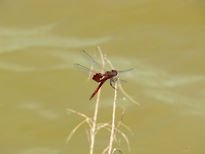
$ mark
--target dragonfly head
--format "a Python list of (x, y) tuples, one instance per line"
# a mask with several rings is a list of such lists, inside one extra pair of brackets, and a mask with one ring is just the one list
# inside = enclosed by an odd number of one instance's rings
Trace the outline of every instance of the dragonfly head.
[(116, 76), (118, 73), (116, 70), (111, 70), (113, 76)]

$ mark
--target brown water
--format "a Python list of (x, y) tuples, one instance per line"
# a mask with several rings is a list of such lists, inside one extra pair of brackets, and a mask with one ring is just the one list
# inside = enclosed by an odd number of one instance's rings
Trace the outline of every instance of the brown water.
[[(85, 49), (91, 54), (96, 54), (96, 46), (99, 45), (112, 61), (116, 68), (126, 69), (134, 66), (135, 70), (120, 76), (129, 82), (123, 87), (134, 99), (141, 103), (139, 107), (124, 99), (121, 92), (118, 97), (117, 119), (120, 119), (122, 108), (127, 108), (123, 121), (127, 125), (132, 129), (133, 134), (122, 128), (130, 140), (131, 154), (205, 154), (205, 148), (205, 60), (205, 3), (201, 0), (166, 1), (162, 0), (114, 1), (93, 1), (39, 0), (0, 0), (0, 112), (0, 154), (82, 154), (89, 153), (89, 146), (86, 135), (87, 125), (82, 126), (67, 145), (65, 142), (68, 134), (83, 118), (66, 112), (66, 108), (73, 108), (92, 117), (94, 106), (88, 99), (97, 85), (94, 81), (87, 81), (87, 76), (73, 69), (71, 64), (76, 63), (86, 64), (78, 51)], [(102, 89), (102, 96), (98, 122), (110, 122), (114, 90), (106, 83)], [(95, 153), (99, 154), (108, 144), (109, 133), (102, 130), (96, 138)], [(119, 143), (114, 145), (126, 154), (128, 150), (125, 141), (121, 138)]]

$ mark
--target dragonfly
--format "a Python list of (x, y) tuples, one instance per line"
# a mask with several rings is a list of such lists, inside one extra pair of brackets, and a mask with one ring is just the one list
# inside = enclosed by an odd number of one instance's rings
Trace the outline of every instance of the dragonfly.
[[(89, 99), (90, 100), (95, 96), (104, 83), (108, 80), (110, 80), (110, 86), (115, 89), (114, 85), (113, 87), (113, 83), (114, 83), (119, 79), (118, 74), (120, 73), (127, 72), (133, 70), (133, 68), (131, 68), (124, 70), (117, 70), (119, 71), (115, 70), (106, 71), (103, 73), (99, 73), (92, 70), (87, 67), (80, 64), (74, 64), (74, 67), (80, 70), (82, 70), (90, 73), (91, 72), (93, 74), (92, 79), (100, 84), (98, 86), (97, 88), (92, 94)], [(102, 67), (99, 63), (95, 61), (96, 60), (85, 51), (83, 50), (82, 52), (86, 57), (90, 59), (93, 64), (94, 62), (94, 65), (102, 68)]]

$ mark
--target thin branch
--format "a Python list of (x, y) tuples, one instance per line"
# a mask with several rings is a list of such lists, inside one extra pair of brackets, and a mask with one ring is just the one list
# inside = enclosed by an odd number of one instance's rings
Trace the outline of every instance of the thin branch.
[[(96, 103), (95, 105), (95, 109), (94, 113), (92, 126), (91, 131), (91, 135), (90, 139), (91, 137), (90, 150), (90, 154), (93, 154), (95, 141), (96, 129), (97, 122), (97, 118), (99, 106), (101, 91), (101, 89), (100, 89), (97, 95)], [(101, 70), (103, 74), (104, 71), (105, 62), (104, 60), (104, 56), (99, 46), (97, 48), (100, 54), (102, 63), (102, 67)]]
[(132, 98), (124, 89), (121, 84), (119, 84), (119, 88), (122, 93), (133, 103), (139, 106), (140, 106), (140, 103), (139, 103)]
[(110, 125), (109, 123), (101, 123), (103, 124), (98, 124), (97, 128), (96, 133), (101, 129), (106, 127)]
[(86, 131), (86, 133), (88, 141), (89, 144), (90, 142), (90, 132), (87, 128)]
[(66, 143), (68, 143), (77, 130), (79, 127), (80, 129), (80, 126), (84, 124), (84, 122), (85, 124), (87, 120), (86, 119), (82, 121), (77, 125), (76, 124), (76, 128), (75, 126), (69, 135), (66, 140)]
[(69, 112), (71, 112), (84, 118), (85, 118), (85, 119), (87, 122), (90, 128), (92, 123), (92, 122), (91, 118), (84, 114), (75, 110), (67, 108), (66, 110)]
[[(123, 118), (124, 116), (125, 110), (123, 110), (121, 118), (119, 122), (118, 123), (117, 127), (114, 129), (119, 129), (119, 128), (122, 123)], [(109, 145), (103, 150), (102, 154), (104, 154), (108, 151)], [(114, 138), (116, 138), (117, 132), (118, 131), (115, 131)], [(117, 149), (115, 148), (113, 149), (112, 153), (114, 153), (115, 152), (114, 149)], [(105, 127), (109, 126), (111, 125), (107, 125)], [(103, 126), (102, 128), (104, 128)], [(117, 142), (117, 139), (116, 140)], [(113, 151), (114, 151), (114, 152), (113, 152)]]
[[(131, 151), (130, 144), (129, 140), (126, 134), (122, 131), (116, 128), (115, 127), (115, 132), (116, 130), (118, 134), (119, 133), (123, 138), (127, 144), (128, 150)], [(109, 144), (104, 150), (102, 153), (103, 154), (107, 153), (105, 152), (108, 151), (109, 147)], [(107, 129), (110, 133), (111, 132), (111, 128), (107, 128), (106, 126), (106, 131)], [(114, 135), (115, 142), (117, 140), (115, 136)]]
[[(126, 134), (122, 131), (116, 128), (115, 127), (115, 131), (117, 131), (123, 138), (127, 144), (128, 150), (131, 151), (130, 144), (129, 140)], [(110, 128), (105, 128), (109, 131), (111, 131)]]
[(101, 46), (97, 46), (97, 48), (100, 54), (102, 64), (102, 68), (101, 69), (102, 73), (104, 73), (105, 63), (105, 56), (104, 56), (100, 47)]
[(67, 108), (66, 110), (69, 112), (71, 112), (82, 117), (86, 119), (90, 119), (90, 117), (89, 117), (83, 113), (77, 111), (73, 109)]
[[(118, 131), (122, 123), (124, 117), (125, 111), (125, 109), (123, 109), (122, 114), (120, 120), (117, 125), (116, 128)], [(115, 138), (117, 135), (117, 131), (115, 131), (114, 136)]]
[(108, 150), (109, 149), (109, 145), (103, 150), (102, 154), (105, 154)]
[(123, 137), (127, 144), (129, 152), (130, 151), (131, 151), (130, 143), (128, 138), (126, 134), (120, 130), (118, 129), (117, 128), (118, 133)]
[(116, 108), (117, 96), (118, 82), (116, 82), (115, 85), (115, 92), (113, 106), (112, 122), (112, 126), (111, 131), (110, 140), (108, 154), (111, 154), (112, 152), (113, 141), (115, 136), (114, 133), (115, 135), (114, 129), (115, 131), (115, 116)]
[(121, 125), (122, 126), (127, 130), (133, 135), (134, 133), (131, 129), (131, 128), (127, 126), (127, 125), (122, 122)]

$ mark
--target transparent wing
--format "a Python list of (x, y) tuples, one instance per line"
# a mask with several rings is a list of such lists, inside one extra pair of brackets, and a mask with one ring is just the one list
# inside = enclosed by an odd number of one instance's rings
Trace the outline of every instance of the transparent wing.
[(89, 70), (89, 68), (80, 64), (73, 64), (73, 66), (76, 70), (77, 69), (82, 72), (89, 74), (95, 74), (96, 72), (94, 70), (93, 71), (91, 67)]
[(120, 70), (116, 72), (121, 73), (128, 72), (134, 70), (134, 68), (129, 68), (131, 69)]
[(125, 84), (127, 83), (127, 80), (125, 80), (119, 79), (120, 83)]
[(84, 50), (81, 51), (81, 52), (84, 57), (96, 67), (98, 67), (98, 69), (101, 69), (102, 67), (102, 65), (100, 64), (91, 56)]

